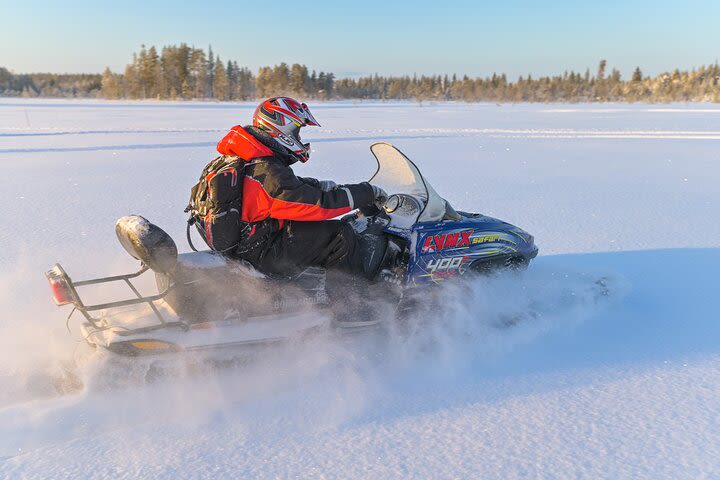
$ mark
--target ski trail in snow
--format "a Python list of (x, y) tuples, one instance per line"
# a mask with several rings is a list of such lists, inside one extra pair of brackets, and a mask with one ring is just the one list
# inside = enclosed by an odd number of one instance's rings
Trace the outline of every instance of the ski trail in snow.
[[(314, 141), (330, 141), (336, 137), (326, 135), (337, 134), (338, 137), (352, 137), (365, 138), (386, 135), (418, 134), (431, 135), (456, 135), (467, 136), (474, 135), (509, 136), (518, 137), (527, 136), (534, 138), (539, 135), (578, 138), (589, 138), (598, 137), (602, 138), (617, 137), (640, 138), (646, 137), (653, 138), (715, 138), (720, 137), (720, 131), (714, 130), (613, 130), (597, 129), (587, 130), (565, 129), (510, 129), (488, 128), (399, 128), (397, 129), (351, 129), (343, 130), (323, 129), (323, 137), (315, 138)], [(98, 135), (176, 134), (199, 133), (221, 133), (227, 130), (220, 128), (166, 128), (128, 129), (60, 130), (52, 128), (30, 128), (14, 127), (12, 128), (0, 128), (0, 137), (34, 137), (79, 135), (77, 136)]]
[[(388, 141), (433, 138), (472, 137), (526, 139), (571, 139), (682, 140), (720, 140), (720, 131), (685, 131), (595, 130), (548, 129), (379, 129), (338, 131), (336, 136), (308, 137), (311, 143), (322, 143), (368, 141)], [(35, 153), (55, 153), (169, 149), (180, 148), (211, 148), (215, 146), (215, 141), (155, 143), (140, 144), (92, 145), (84, 146), (0, 148), (0, 154)], [(70, 131), (39, 133), (0, 133), (0, 138), (31, 136), (110, 135), (164, 134), (168, 135), (194, 133), (218, 133), (223, 131), (216, 129), (169, 129), (163, 130)], [(332, 130), (326, 129), (325, 134), (333, 134)]]
[(193, 133), (222, 133), (224, 129), (202, 129), (192, 128), (170, 129), (127, 129), (69, 130), (59, 130), (51, 128), (0, 128), (0, 138), (5, 137), (35, 137), (81, 135), (125, 135), (148, 134), (171, 134), (178, 133), (182, 134)]
[(214, 142), (179, 142), (177, 143), (136, 144), (109, 145), (99, 146), (58, 147), (38, 148), (18, 148), (0, 149), (0, 154), (21, 153), (54, 153), (77, 152), (123, 151), (128, 150), (147, 150), (162, 149), (212, 147), (216, 146)]

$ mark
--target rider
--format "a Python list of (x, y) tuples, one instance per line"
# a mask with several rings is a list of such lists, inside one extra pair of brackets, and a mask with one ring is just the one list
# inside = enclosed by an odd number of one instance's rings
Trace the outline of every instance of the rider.
[(349, 223), (332, 219), (358, 208), (365, 209), (385, 200), (388, 196), (381, 188), (367, 183), (337, 185), (334, 181), (295, 176), (291, 166), (298, 161), (305, 163), (310, 157), (310, 144), (301, 142), (300, 129), (305, 126), (319, 126), (306, 104), (287, 97), (273, 97), (262, 102), (253, 113), (253, 126), (234, 126), (218, 144), (217, 149), (221, 155), (236, 155), (246, 161), (242, 206), (242, 220), (251, 223), (251, 232), (236, 250), (238, 256), (248, 261), (259, 270), (267, 274), (286, 276), (298, 273), (308, 266), (336, 267), (352, 272), (372, 276), (358, 242), (358, 237)]

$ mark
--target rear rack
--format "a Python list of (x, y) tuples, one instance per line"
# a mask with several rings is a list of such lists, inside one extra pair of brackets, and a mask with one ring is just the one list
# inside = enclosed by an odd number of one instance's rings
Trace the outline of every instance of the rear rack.
[[(154, 302), (164, 299), (175, 286), (171, 282), (163, 291), (155, 295), (143, 296), (132, 283), (131, 279), (138, 277), (149, 270), (148, 266), (141, 263), (141, 269), (134, 273), (73, 282), (60, 264), (56, 263), (45, 275), (48, 279), (54, 292), (58, 289), (63, 289), (64, 298), (59, 302), (56, 295), (56, 302), (60, 305), (72, 303), (74, 308), (67, 320), (69, 320), (75, 310), (79, 311), (92, 326), (99, 330), (104, 330), (113, 326), (103, 325), (102, 319), (92, 316), (90, 312), (119, 307), (141, 304), (148, 304), (159, 321), (159, 324), (132, 329), (123, 327), (117, 334), (125, 336), (130, 334), (147, 332), (170, 327), (178, 327), (186, 331), (190, 327), (183, 321), (169, 321), (164, 318)], [(134, 294), (135, 298), (91, 305), (86, 305), (81, 299), (77, 291), (77, 287), (108, 283), (118, 281), (125, 282)]]

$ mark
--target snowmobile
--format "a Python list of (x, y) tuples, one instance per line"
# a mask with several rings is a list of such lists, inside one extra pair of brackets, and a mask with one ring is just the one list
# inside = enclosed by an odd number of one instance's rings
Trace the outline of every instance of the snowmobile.
[[(80, 330), (88, 344), (124, 356), (138, 356), (256, 346), (285, 341), (335, 326), (344, 329), (372, 322), (351, 322), (338, 319), (338, 305), (350, 302), (348, 297), (333, 298), (328, 272), (321, 268), (312, 267), (291, 278), (271, 278), (257, 271), (248, 263), (207, 250), (179, 253), (174, 240), (159, 227), (139, 215), (130, 215), (117, 220), (116, 233), (123, 248), (142, 265), (134, 273), (74, 282), (59, 263), (46, 273), (56, 305), (71, 305), (85, 318)], [(457, 211), (432, 188), (412, 161), (390, 143), (379, 142), (369, 147), (379, 166), (369, 182), (380, 186), (391, 195), (372, 216), (355, 213), (343, 217), (363, 236), (376, 239), (367, 253), (380, 272), (373, 284), (376, 288), (394, 293), (393, 301), (400, 308), (404, 300), (451, 279), (509, 268), (524, 269), (538, 252), (533, 236), (512, 224), (482, 214)], [(89, 305), (81, 299), (79, 288), (115, 282), (124, 283), (134, 296), (121, 300)], [(146, 273), (154, 273), (158, 294), (143, 295), (133, 281)]]

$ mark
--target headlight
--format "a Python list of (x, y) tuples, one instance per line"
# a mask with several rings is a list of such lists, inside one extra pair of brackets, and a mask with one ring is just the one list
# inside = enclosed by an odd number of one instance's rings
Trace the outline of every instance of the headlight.
[(392, 213), (396, 211), (397, 209), (401, 204), (401, 200), (399, 196), (397, 195), (393, 195), (388, 198), (388, 199), (383, 207), (386, 212), (388, 213)]

